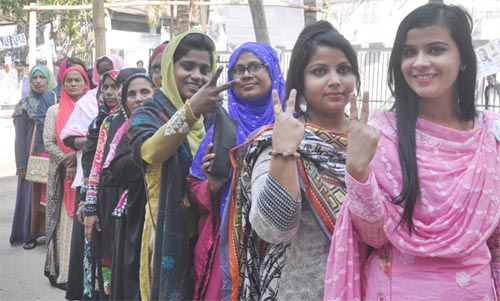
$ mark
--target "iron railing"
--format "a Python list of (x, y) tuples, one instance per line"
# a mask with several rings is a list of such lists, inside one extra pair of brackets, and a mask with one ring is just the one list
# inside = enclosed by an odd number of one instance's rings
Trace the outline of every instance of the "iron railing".
[[(393, 104), (392, 95), (387, 84), (387, 72), (391, 48), (386, 48), (376, 49), (362, 48), (357, 51), (361, 77), (361, 91), (368, 91), (370, 95), (370, 108), (371, 112), (386, 110), (390, 109)], [(500, 98), (497, 97), (490, 101), (487, 108), (485, 107), (484, 90), (487, 84), (485, 77), (478, 79), (475, 93), (476, 99), (476, 106), (478, 110), (482, 110), (486, 109), (500, 113)], [(291, 53), (290, 51), (284, 51), (280, 53), (281, 68), (285, 76), (288, 70)], [(230, 53), (224, 52), (218, 52), (218, 64), (227, 65), (229, 61)], [(227, 79), (224, 72), (219, 79), (219, 84), (224, 83)]]

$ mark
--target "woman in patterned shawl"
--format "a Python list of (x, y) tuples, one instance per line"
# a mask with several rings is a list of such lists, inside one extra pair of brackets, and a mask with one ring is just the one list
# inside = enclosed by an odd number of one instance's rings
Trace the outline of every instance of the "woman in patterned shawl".
[[(359, 86), (359, 73), (356, 55), (350, 43), (326, 21), (319, 21), (305, 28), (299, 36), (292, 53), (287, 79), (287, 109), (280, 104), (278, 94), (274, 93), (275, 124), (261, 129), (243, 145), (231, 151), (231, 157), (235, 168), (231, 197), (224, 214), (222, 240), (227, 243), (229, 262), (229, 282), (224, 288), (222, 299), (244, 300), (321, 300), (323, 295), (323, 282), (330, 240), (340, 206), (346, 193), (344, 177), (349, 118), (345, 115), (344, 110), (352, 94)], [(294, 109), (299, 117), (293, 117)]]
[(196, 30), (190, 30), (172, 39), (162, 56), (162, 87), (156, 91), (153, 98), (145, 101), (143, 107), (137, 109), (132, 117), (129, 129), (130, 143), (136, 163), (142, 167), (147, 185), (148, 201), (142, 242), (141, 259), (141, 292), (142, 300), (175, 299), (191, 299), (194, 287), (192, 268), (193, 256), (193, 247), (196, 240), (196, 227), (197, 221), (187, 199), (186, 179), (194, 155), (205, 133), (204, 119), (221, 105), (223, 99), (220, 93), (230, 87), (232, 83), (217, 87), (216, 83), (222, 67), (215, 74), (215, 47), (211, 38)]
[[(130, 110), (120, 104), (120, 109), (114, 114), (107, 116), (103, 121), (99, 131), (98, 141), (92, 165), (86, 186), (85, 211), (84, 223), (85, 231), (84, 283), (84, 296), (90, 298), (101, 300), (108, 299), (111, 293), (111, 275), (112, 255), (114, 243), (114, 221), (112, 217), (112, 213), (119, 201), (120, 195), (119, 187), (108, 173), (102, 172), (104, 162), (111, 149), (111, 144), (115, 135), (130, 116)], [(140, 73), (133, 75), (123, 83), (122, 92), (127, 92), (132, 80), (143, 80), (148, 85), (134, 95), (139, 106), (145, 98), (153, 97), (152, 83), (148, 75)], [(126, 68), (124, 72), (129, 72)]]
[[(263, 126), (274, 123), (272, 89), (277, 90), (281, 100), (284, 100), (285, 92), (285, 84), (277, 52), (269, 45), (257, 42), (248, 42), (237, 48), (230, 57), (229, 64), (228, 81), (238, 78), (240, 82), (228, 90), (228, 102), (229, 116), (238, 121), (238, 126), (236, 140), (234, 146), (242, 144), (251, 133)], [(206, 153), (213, 138), (213, 127), (211, 127), (202, 141), (194, 159), (191, 174), (188, 179), (190, 186), (190, 201), (194, 203), (200, 217), (198, 228), (198, 239), (195, 249), (195, 279), (196, 283), (194, 299), (211, 300), (220, 300), (223, 279), (221, 268), (219, 243), (221, 214), (224, 210), (229, 190), (230, 180), (206, 173), (206, 169), (215, 155)], [(227, 270), (227, 262), (223, 262), (222, 270)]]
[[(111, 279), (112, 284), (110, 299), (115, 300), (141, 300), (139, 282), (140, 254), (145, 213), (146, 197), (143, 174), (140, 166), (135, 164), (129, 144), (128, 131), (130, 120), (129, 118), (117, 131), (110, 145), (110, 149), (103, 165), (102, 176), (120, 188), (120, 200), (112, 214), (115, 219), (114, 226), (114, 237)], [(145, 97), (151, 98), (154, 90), (154, 85), (151, 79), (143, 73), (135, 73), (128, 78), (123, 85), (121, 98), (122, 106), (125, 110), (128, 117), (132, 116), (134, 111), (141, 106)], [(139, 72), (143, 72), (136, 68), (130, 68)]]
[(70, 187), (76, 173), (76, 152), (63, 144), (60, 134), (76, 104), (89, 89), (89, 80), (85, 70), (79, 65), (74, 65), (64, 70), (60, 103), (50, 107), (47, 111), (43, 135), (45, 148), (50, 155), (49, 168), (49, 180), (47, 186), (47, 203), (46, 220), (47, 242), (47, 255), (45, 265), (45, 274), (49, 279), (51, 284), (60, 288), (65, 289), (68, 278), (70, 244), (75, 203), (76, 191)]
[(55, 83), (54, 77), (45, 66), (36, 66), (31, 69), (29, 75), (30, 91), (28, 96), (21, 100), (16, 106), (13, 114), (13, 118), (15, 129), (15, 153), (18, 179), (18, 183), (15, 208), (10, 239), (11, 246), (15, 247), (22, 244), (24, 249), (33, 249), (36, 245), (36, 238), (45, 234), (45, 203), (46, 185), (28, 182), (25, 178), (28, 159), (32, 148), (32, 143), (33, 135), (35, 135), (33, 142), (33, 154), (41, 154), (44, 150), (42, 132), (37, 129), (35, 134), (35, 123), (38, 127), (39, 111), (39, 103), (45, 101), (55, 103), (54, 93), (48, 91), (54, 87)]

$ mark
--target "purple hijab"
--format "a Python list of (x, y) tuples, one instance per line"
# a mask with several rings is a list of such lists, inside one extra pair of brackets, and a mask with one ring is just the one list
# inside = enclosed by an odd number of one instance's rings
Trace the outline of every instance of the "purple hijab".
[[(266, 64), (272, 82), (271, 89), (263, 96), (259, 99), (255, 100), (248, 100), (243, 98), (236, 93), (233, 88), (228, 89), (228, 113), (231, 118), (235, 119), (239, 122), (238, 126), (235, 146), (242, 144), (245, 141), (249, 134), (263, 126), (274, 123), (275, 119), (274, 116), (272, 94), (272, 89), (277, 90), (282, 104), (284, 103), (285, 93), (285, 81), (281, 70), (279, 58), (276, 51), (270, 46), (266, 44), (257, 42), (247, 42), (238, 47), (232, 54), (229, 61), (228, 70), (233, 68), (241, 54), (245, 52), (250, 52), (254, 54)], [(193, 161), (191, 169), (191, 175), (202, 180), (206, 178), (201, 168), (202, 160), (205, 155), (208, 144), (211, 143), (213, 134), (213, 126), (207, 132), (198, 149)], [(220, 203), (222, 216), (226, 202), (229, 185), (227, 183), (221, 190), (221, 196)], [(232, 80), (231, 74), (228, 74), (228, 82)]]

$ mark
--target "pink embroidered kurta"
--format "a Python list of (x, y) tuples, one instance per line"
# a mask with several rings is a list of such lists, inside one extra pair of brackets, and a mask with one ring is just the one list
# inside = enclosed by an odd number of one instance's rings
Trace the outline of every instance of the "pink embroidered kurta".
[[(325, 300), (494, 300), (499, 297), (500, 278), (500, 142), (493, 132), (494, 122), (500, 123), (500, 115), (489, 112), (480, 112), (476, 118), (474, 130), (460, 131), (440, 126), (418, 118), (416, 136), (420, 187), (421, 193), (414, 210), (413, 219), (416, 231), (410, 235), (405, 223), (398, 227), (404, 208), (391, 202), (402, 190), (402, 178), (398, 156), (395, 117), (394, 113), (382, 113), (373, 117), (369, 124), (381, 130), (381, 136), (376, 154), (370, 165), (371, 172), (367, 183), (359, 183), (346, 173), (348, 195), (341, 212), (333, 237), (325, 281)], [(375, 248), (368, 256), (368, 245)]]

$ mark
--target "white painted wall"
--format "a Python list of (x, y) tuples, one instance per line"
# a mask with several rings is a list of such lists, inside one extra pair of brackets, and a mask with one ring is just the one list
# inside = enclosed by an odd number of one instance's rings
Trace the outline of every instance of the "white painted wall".
[(136, 61), (140, 60), (144, 61), (145, 68), (147, 69), (149, 58), (149, 49), (154, 48), (161, 43), (160, 36), (159, 34), (143, 33), (112, 30), (108, 30), (106, 34), (108, 53), (111, 53), (112, 49), (123, 49), (124, 53), (125, 67), (136, 67)]
[[(209, 34), (214, 39), (218, 51), (231, 51), (233, 47), (249, 41), (255, 41), (255, 35), (249, 6), (229, 6), (214, 8), (211, 10), (209, 24)], [(282, 46), (291, 49), (304, 26), (304, 18), (302, 9), (272, 6), (265, 6), (266, 20), (272, 46)], [(301, 0), (293, 0), (287, 1), (283, 0), (283, 2), (298, 4), (302, 4)]]
[[(416, 8), (429, 2), (426, 0), (409, 0), (405, 1), (397, 0), (372, 0), (357, 4), (361, 1), (352, 1), (348, 3), (344, 3), (332, 2), (327, 19), (353, 44), (360, 44), (367, 47), (369, 43), (380, 42), (386, 46), (391, 47), (394, 40), (397, 28), (402, 19), (415, 8)], [(448, 4), (452, 4), (464, 7), (473, 16), (474, 27), (473, 38), (477, 40), (492, 40), (500, 37), (500, 0), (451, 0), (444, 3)]]

